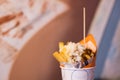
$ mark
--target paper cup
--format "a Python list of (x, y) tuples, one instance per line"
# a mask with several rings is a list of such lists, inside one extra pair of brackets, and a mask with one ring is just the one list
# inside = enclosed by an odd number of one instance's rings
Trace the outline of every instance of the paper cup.
[(62, 79), (63, 80), (94, 80), (94, 75), (95, 67), (87, 68), (80, 69), (72, 68), (67, 68), (61, 67)]

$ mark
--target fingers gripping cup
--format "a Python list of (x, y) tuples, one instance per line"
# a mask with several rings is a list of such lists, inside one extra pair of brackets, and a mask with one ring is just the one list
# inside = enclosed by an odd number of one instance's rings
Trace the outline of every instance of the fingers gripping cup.
[(62, 79), (65, 80), (94, 80), (95, 63), (96, 59), (96, 51), (97, 53), (96, 43), (94, 37), (93, 38), (92, 34), (89, 34), (85, 39), (85, 41), (81, 40), (81, 41), (77, 43), (72, 42), (68, 42), (65, 46), (63, 42), (60, 42), (59, 45), (59, 51), (54, 52), (53, 55), (60, 63), (60, 66), (62, 75)]
[(61, 67), (62, 79), (63, 80), (94, 80), (94, 75), (95, 67), (87, 68), (78, 69), (74, 68), (67, 68)]

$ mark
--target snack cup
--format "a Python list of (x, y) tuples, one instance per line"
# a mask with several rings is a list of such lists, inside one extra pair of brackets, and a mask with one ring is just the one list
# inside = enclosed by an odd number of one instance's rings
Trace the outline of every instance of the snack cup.
[(85, 68), (80, 69), (74, 68), (68, 68), (60, 67), (61, 69), (62, 76), (62, 80), (94, 80), (94, 75), (95, 67)]

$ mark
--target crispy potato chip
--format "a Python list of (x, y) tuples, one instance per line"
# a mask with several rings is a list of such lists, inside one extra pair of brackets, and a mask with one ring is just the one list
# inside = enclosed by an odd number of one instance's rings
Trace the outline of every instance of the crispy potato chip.
[[(93, 46), (97, 47), (96, 42), (92, 34), (88, 34), (88, 35), (85, 39), (85, 43), (88, 43), (86, 42), (90, 41), (95, 45)], [(80, 43), (84, 45), (84, 40), (81, 40)]]
[[(84, 42), (84, 40), (81, 40), (80, 43), (81, 44), (85, 45), (84, 44), (87, 43), (88, 43), (86, 46), (91, 49), (92, 49), (92, 50), (96, 55), (97, 49), (96, 51), (97, 47), (96, 42), (92, 34), (88, 34), (88, 35), (85, 39), (85, 43)], [(82, 67), (85, 68), (95, 67), (96, 57), (97, 56), (95, 56), (92, 62), (88, 64), (89, 65)]]
[(97, 50), (97, 47), (96, 42), (92, 34), (88, 34), (88, 35), (85, 39), (85, 44), (83, 39), (82, 41), (81, 39), (80, 44), (87, 46), (85, 47), (91, 49), (95, 54)]
[(93, 45), (92, 41), (89, 41), (85, 44), (86, 48), (90, 49), (95, 53), (97, 49), (95, 45), (94, 47), (94, 43)]

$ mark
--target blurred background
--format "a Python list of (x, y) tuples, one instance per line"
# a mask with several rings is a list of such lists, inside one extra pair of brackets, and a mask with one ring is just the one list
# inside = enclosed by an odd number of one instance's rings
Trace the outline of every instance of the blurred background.
[[(95, 75), (95, 79), (97, 80), (101, 79), (108, 80), (119, 80), (120, 78), (120, 45), (119, 40), (120, 42), (120, 36), (119, 38), (120, 32), (119, 33), (120, 27), (120, 0), (14, 0), (0, 0), (0, 5), (1, 3), (0, 10), (1, 8), (0, 15), (0, 27), (1, 33), (0, 48), (0, 80), (62, 80), (59, 64), (53, 57), (52, 55), (54, 51), (58, 50), (58, 42), (62, 41), (66, 42), (70, 41), (77, 42), (84, 38), (83, 37), (83, 7), (87, 8), (86, 9), (86, 34), (91, 33), (93, 34), (96, 40), (98, 47), (96, 66)], [(10, 25), (11, 24), (7, 24), (10, 20), (4, 23), (4, 16), (8, 15), (7, 12), (9, 13), (12, 9), (17, 2), (17, 10), (15, 9), (16, 12), (19, 12), (19, 10), (23, 11), (22, 15), (26, 15), (19, 21), (22, 21), (18, 24), (25, 24), (27, 23), (29, 24), (24, 26), (32, 26), (34, 27), (26, 30), (28, 30), (29, 31), (25, 34), (31, 36), (29, 37), (24, 37), (20, 39), (21, 40), (15, 38), (12, 33), (16, 33), (14, 31), (8, 33), (4, 33), (6, 26)], [(3, 51), (4, 46), (5, 50), (6, 50), (6, 46), (2, 45), (7, 45), (2, 43), (2, 40), (7, 42), (11, 46), (15, 48), (17, 50), (13, 51), (12, 55), (15, 55), (13, 59), (8, 62), (7, 63), (3, 61), (4, 56), (8, 55), (7, 59), (11, 56), (9, 55), (10, 51)], [(5, 4), (9, 4), (9, 2), (14, 3), (11, 5), (6, 5), (8, 6), (12, 6), (12, 8), (8, 10), (6, 9)], [(25, 5), (28, 1), (29, 3), (29, 7)], [(34, 17), (39, 17), (39, 19), (34, 19)], [(11, 38), (16, 40), (12, 42)], [(38, 7), (42, 5), (43, 5), (40, 9)], [(51, 7), (50, 9), (51, 5), (55, 5), (52, 8)], [(14, 20), (19, 20), (20, 16), (18, 18)], [(39, 1), (44, 4), (38, 4), (36, 3), (41, 3)], [(23, 41), (26, 41), (22, 43), (19, 43)], [(3, 52), (7, 55), (3, 55)], [(6, 37), (10, 37), (8, 38), (6, 40)], [(37, 15), (41, 15), (42, 16), (37, 16)], [(50, 5), (50, 7), (48, 6), (46, 5)], [(23, 26), (25, 25), (22, 25), (19, 27)], [(8, 36), (12, 35), (12, 37)], [(18, 46), (16, 45), (20, 45), (20, 47)], [(3, 11), (5, 12), (4, 14)], [(7, 19), (9, 18), (8, 16)], [(40, 19), (42, 18), (43, 20)]]

